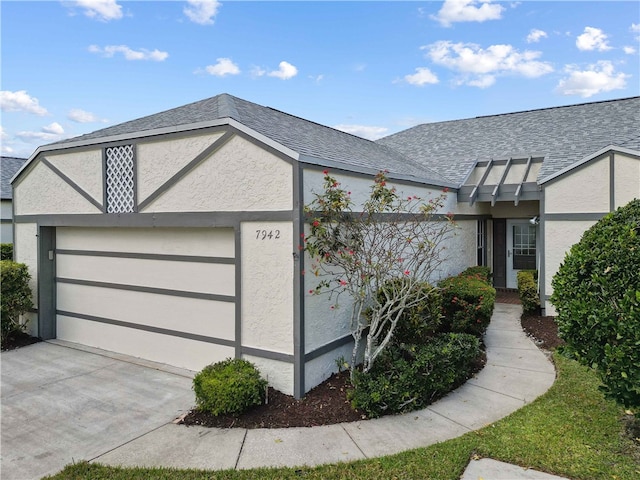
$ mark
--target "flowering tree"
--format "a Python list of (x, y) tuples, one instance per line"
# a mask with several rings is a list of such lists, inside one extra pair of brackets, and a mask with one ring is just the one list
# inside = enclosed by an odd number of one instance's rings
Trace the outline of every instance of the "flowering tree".
[(428, 280), (445, 259), (445, 246), (443, 240), (452, 233), (454, 225), (451, 214), (437, 215), (444, 203), (445, 193), (425, 201), (417, 196), (401, 197), (394, 188), (388, 185), (386, 171), (376, 175), (369, 197), (361, 208), (355, 209), (349, 192), (342, 188), (337, 180), (325, 170), (324, 175), (324, 189), (305, 209), (310, 220), (311, 232), (304, 240), (304, 249), (312, 258), (311, 273), (320, 279), (317, 286), (308, 293), (313, 294), (328, 293), (337, 307), (339, 297), (345, 293), (353, 300), (349, 326), (354, 339), (352, 358), (352, 375), (362, 341), (365, 336), (364, 349), (363, 372), (369, 371), (377, 357), (388, 344), (403, 313), (424, 301), (435, 292), (433, 288), (424, 288), (424, 282)]

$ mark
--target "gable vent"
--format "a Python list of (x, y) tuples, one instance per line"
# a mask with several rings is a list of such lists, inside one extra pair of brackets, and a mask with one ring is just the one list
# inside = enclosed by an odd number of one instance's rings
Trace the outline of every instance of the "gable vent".
[(110, 147), (105, 149), (106, 177), (106, 197), (107, 213), (131, 213), (135, 212), (134, 165), (134, 149), (133, 145), (121, 145), (123, 146)]

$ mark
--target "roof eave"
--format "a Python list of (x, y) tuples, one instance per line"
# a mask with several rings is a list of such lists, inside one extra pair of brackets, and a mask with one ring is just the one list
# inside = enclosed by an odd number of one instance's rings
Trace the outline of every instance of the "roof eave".
[(558, 171), (547, 176), (537, 181), (538, 185), (542, 185), (562, 176), (588, 162), (604, 155), (610, 152), (614, 152), (626, 154), (638, 157), (640, 157), (640, 151), (619, 146), (613, 145), (608, 145), (600, 150), (583, 158), (580, 160)]

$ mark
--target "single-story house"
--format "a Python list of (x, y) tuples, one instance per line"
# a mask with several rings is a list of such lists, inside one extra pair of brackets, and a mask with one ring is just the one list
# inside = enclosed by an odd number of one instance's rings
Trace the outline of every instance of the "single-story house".
[(345, 309), (329, 310), (327, 300), (307, 294), (315, 279), (301, 274), (310, 260), (299, 253), (305, 228), (304, 207), (322, 187), (323, 170), (330, 169), (351, 192), (356, 204), (366, 196), (374, 174), (385, 168), (400, 192), (426, 197), (448, 191), (444, 211), (453, 213), (458, 224), (457, 235), (449, 239), (451, 256), (438, 274), (443, 277), (477, 264), (491, 266), (496, 287), (515, 288), (516, 270), (537, 268), (545, 314), (555, 313), (549, 299), (552, 278), (569, 247), (579, 239), (583, 231), (608, 212), (640, 196), (640, 97), (420, 125), (374, 142), (225, 94), (38, 148), (13, 180), (16, 259), (29, 265), (38, 310), (30, 315), (32, 333), (46, 339), (56, 338), (195, 370), (227, 357), (243, 357), (255, 363), (274, 387), (299, 397), (326, 378), (336, 367), (336, 358), (349, 357), (351, 340)]
[(0, 156), (0, 243), (13, 243), (13, 224), (12, 195), (11, 179), (25, 163), (27, 159), (5, 156)]

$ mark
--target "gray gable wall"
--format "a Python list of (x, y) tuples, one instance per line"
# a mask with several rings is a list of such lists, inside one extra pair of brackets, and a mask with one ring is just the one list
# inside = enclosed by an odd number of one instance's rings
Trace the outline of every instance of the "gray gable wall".
[(27, 160), (23, 158), (9, 157), (2, 156), (0, 159), (0, 196), (2, 200), (12, 200), (12, 194), (11, 179), (23, 165)]
[(539, 173), (538, 182), (600, 150), (611, 145), (619, 146), (640, 151), (640, 96), (626, 99), (591, 103), (452, 121), (423, 124), (381, 139), (376, 142), (393, 148), (415, 161), (429, 167), (458, 184), (463, 182), (477, 160), (482, 160), (513, 157), (544, 156), (544, 162)]

